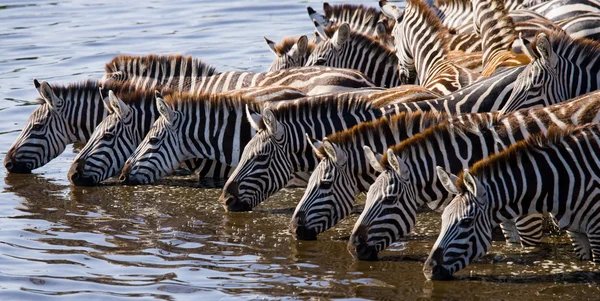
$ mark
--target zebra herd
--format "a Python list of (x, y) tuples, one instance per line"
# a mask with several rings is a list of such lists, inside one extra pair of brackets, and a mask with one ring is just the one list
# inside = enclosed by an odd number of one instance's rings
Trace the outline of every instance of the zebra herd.
[(314, 36), (286, 37), (278, 44), (264, 37), (276, 58), (266, 72), (220, 71), (196, 58), (179, 55), (118, 56), (106, 64), (104, 78), (56, 86), (34, 80), (40, 103), (5, 156), (4, 166), (11, 173), (28, 173), (59, 156), (70, 143), (84, 143), (67, 174), (72, 185), (94, 186), (114, 177), (128, 185), (151, 184), (179, 169), (197, 172), (201, 178), (227, 179), (219, 199), (226, 211), (249, 211), (285, 187), (307, 187), (290, 220), (290, 232), (299, 240), (313, 240), (351, 214), (357, 193), (367, 193), (366, 205), (353, 228), (347, 248), (359, 260), (375, 260), (380, 252), (412, 231), (420, 206), (442, 211), (442, 230), (422, 270), (428, 279), (447, 279), (487, 252), (491, 244), (492, 228), (500, 224), (507, 242), (530, 246), (541, 243), (544, 213), (569, 234), (578, 259), (600, 261), (600, 143), (600, 10), (598, 0), (407, 0), (403, 8), (382, 0), (379, 9), (353, 5), (323, 5), (324, 16), (308, 6), (308, 14), (315, 27)]

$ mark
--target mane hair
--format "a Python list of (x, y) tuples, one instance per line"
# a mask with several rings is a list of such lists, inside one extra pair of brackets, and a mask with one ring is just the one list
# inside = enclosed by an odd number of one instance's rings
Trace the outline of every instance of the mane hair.
[[(374, 50), (374, 49), (381, 50), (386, 57), (393, 56), (395, 57), (395, 50), (391, 49), (386, 45), (381, 43), (375, 36), (366, 35), (360, 32), (350, 28), (350, 35), (348, 40), (353, 40), (356, 46), (364, 46), (365, 49), (369, 49)], [(324, 31), (329, 38), (331, 38), (339, 28), (341, 24), (334, 24), (326, 27)]]
[[(284, 37), (281, 41), (280, 43), (275, 45), (275, 50), (278, 55), (283, 55), (289, 52), (293, 46), (297, 43), (299, 37)], [(307, 54), (305, 55), (309, 56), (313, 51), (317, 45), (314, 43), (309, 41), (307, 45)]]
[(359, 18), (357, 21), (361, 24), (370, 16), (373, 17), (368, 21), (374, 25), (380, 19), (382, 15), (379, 9), (374, 7), (370, 7), (362, 5), (350, 4), (330, 5), (326, 2), (322, 5), (324, 5), (324, 9), (326, 18), (329, 19), (333, 18), (340, 19), (345, 16), (348, 15), (354, 16), (358, 14)]
[[(139, 56), (121, 55), (117, 56), (105, 65), (105, 71), (107, 74), (121, 71), (126, 72), (132, 72), (126, 67), (131, 64), (147, 66), (152, 66), (159, 64), (164, 70), (170, 67), (173, 61), (179, 67), (184, 60), (188, 67), (185, 75), (186, 77), (193, 76), (208, 76), (216, 74), (216, 67), (207, 64), (201, 60), (190, 56), (185, 56), (180, 54), (174, 55), (166, 55), (150, 54), (143, 56)], [(196, 66), (196, 74), (192, 74), (192, 66)], [(139, 69), (136, 71), (140, 74), (134, 74), (140, 76), (142, 75)]]
[[(431, 112), (422, 112), (418, 111), (414, 113), (402, 112), (396, 115), (389, 117), (383, 117), (377, 120), (362, 122), (345, 131), (337, 132), (327, 137), (329, 141), (343, 148), (346, 146), (350, 147), (357, 144), (357, 142), (365, 140), (360, 138), (367, 136), (372, 137), (377, 129), (389, 127), (406, 128), (411, 128), (418, 125), (414, 123), (423, 124), (435, 124), (449, 116), (445, 113)], [(324, 152), (322, 145), (319, 150)]]
[[(548, 148), (563, 141), (565, 137), (575, 134), (577, 129), (587, 128), (590, 125), (578, 127), (572, 126), (563, 129), (555, 126), (549, 127), (547, 133), (539, 133), (531, 135), (524, 140), (517, 142), (501, 152), (490, 155), (488, 158), (480, 160), (470, 168), (470, 173), (476, 177), (485, 173), (489, 173), (493, 169), (499, 166), (504, 166), (511, 162), (518, 160), (525, 154), (531, 150)], [(456, 184), (462, 191), (466, 191), (466, 187), (464, 183), (464, 173), (460, 172)]]
[[(546, 31), (547, 36), (552, 46), (553, 52), (559, 56), (570, 61), (584, 61), (590, 58), (594, 58), (600, 56), (600, 42), (584, 38), (571, 38), (568, 34), (563, 31), (554, 30), (552, 31)], [(536, 45), (538, 38), (537, 34), (532, 43), (532, 45)], [(535, 46), (531, 47), (536, 51)]]
[(470, 0), (434, 0), (434, 4), (436, 7), (453, 6), (461, 6), (472, 7), (472, 1)]
[[(57, 96), (61, 96), (64, 98), (73, 91), (79, 91), (79, 95), (86, 94), (94, 94), (98, 92), (100, 88), (102, 88), (104, 97), (108, 97), (108, 91), (111, 90), (118, 95), (121, 93), (130, 93), (136, 91), (135, 86), (130, 84), (128, 81), (122, 82), (103, 82), (92, 80), (85, 80), (85, 81), (70, 83), (66, 85), (62, 85), (52, 84), (50, 86), (53, 91)], [(38, 98), (37, 102), (44, 101), (40, 98)]]
[[(423, 143), (434, 137), (439, 137), (445, 134), (449, 133), (453, 135), (465, 133), (475, 133), (480, 132), (484, 129), (493, 127), (499, 124), (502, 117), (499, 113), (475, 113), (471, 114), (467, 114), (475, 117), (469, 119), (469, 122), (464, 122), (456, 121), (455, 117), (436, 126), (429, 128), (422, 132), (391, 147), (392, 150), (395, 154), (405, 158), (408, 156), (408, 151), (412, 146)], [(385, 167), (389, 167), (388, 156), (386, 151), (381, 160), (380, 164)]]

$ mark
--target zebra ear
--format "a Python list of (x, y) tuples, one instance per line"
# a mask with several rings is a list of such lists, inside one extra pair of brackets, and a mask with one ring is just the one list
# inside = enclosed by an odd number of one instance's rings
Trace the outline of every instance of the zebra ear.
[(395, 19), (393, 20), (401, 21), (401, 19), (403, 15), (403, 11), (394, 5), (386, 1), (381, 0), (383, 1), (379, 1), (379, 5), (381, 9), (382, 13), (388, 17)]
[(333, 9), (329, 3), (328, 2), (324, 2), (323, 5), (323, 10), (325, 14), (325, 18), (327, 18), (333, 15)]
[(109, 115), (110, 114), (114, 113), (114, 111), (109, 102), (108, 99), (103, 96), (103, 88), (101, 87), (99, 87), (99, 94), (100, 98), (102, 101), (104, 107), (107, 111)]
[(340, 46), (346, 42), (349, 37), (350, 33), (350, 28), (348, 23), (343, 23), (343, 24), (339, 26), (336, 32), (333, 36), (331, 40), (336, 46)]
[(118, 97), (116, 96), (112, 90), (109, 90), (109, 100), (110, 104), (113, 109), (113, 111), (117, 113), (119, 116), (123, 117), (127, 115), (130, 111), (130, 107), (126, 104)]
[(437, 166), (436, 169), (437, 175), (443, 187), (450, 193), (454, 195), (455, 195), (459, 194), (459, 190), (457, 186), (456, 185), (457, 176), (453, 174), (446, 172), (441, 166)]
[(43, 81), (40, 83), (36, 80), (34, 80), (34, 85), (38, 91), (39, 94), (42, 99), (48, 104), (50, 108), (54, 109), (59, 108), (62, 104), (62, 99), (61, 99), (57, 97), (47, 81)]
[(339, 165), (344, 165), (347, 161), (347, 157), (345, 153), (335, 144), (331, 142), (326, 138), (325, 138), (323, 142), (323, 145), (324, 149), (328, 156), (330, 158)]
[(480, 201), (482, 201), (485, 196), (485, 190), (483, 186), (478, 179), (471, 174), (469, 170), (465, 169), (463, 175), (463, 180), (466, 187), (469, 192), (476, 196), (477, 201), (482, 205), (484, 204)]
[(323, 144), (321, 141), (315, 139), (314, 141), (307, 133), (306, 136), (306, 137), (314, 153), (320, 160), (326, 157), (326, 155), (319, 151), (319, 148), (324, 145)]
[(378, 39), (383, 40), (387, 35), (386, 25), (383, 23), (386, 22), (385, 19), (381, 19), (383, 20), (379, 20), (376, 24), (376, 35)]
[(318, 31), (315, 29), (311, 38), (311, 42), (315, 44), (318, 44), (323, 40), (320, 35)]
[(281, 55), (276, 49), (276, 43), (270, 40), (265, 36), (263, 37), (270, 49), (276, 56), (280, 57)]
[(329, 38), (325, 32), (325, 27), (317, 22), (318, 21), (313, 20), (313, 24), (315, 27), (316, 33), (320, 36), (322, 40), (329, 40)]
[(306, 35), (302, 35), (297, 41), (295, 46), (297, 51), (298, 56), (303, 56), (306, 54), (308, 46), (308, 39)]
[(308, 6), (307, 7), (307, 11), (310, 19), (319, 24), (323, 26), (325, 26), (329, 25), (330, 21), (324, 16), (316, 12), (312, 7)]
[(538, 57), (550, 63), (552, 67), (556, 67), (558, 60), (554, 54), (552, 48), (552, 46), (546, 34), (542, 32), (537, 35), (535, 42), (535, 49)]
[(376, 171), (381, 173), (385, 171), (385, 169), (380, 163), (382, 156), (381, 154), (375, 154), (372, 149), (368, 146), (363, 146), (363, 148), (364, 152), (365, 150), (365, 154), (369, 162), (369, 163)]
[(245, 109), (246, 113), (246, 117), (252, 128), (256, 131), (260, 131), (262, 128), (262, 116), (259, 114), (255, 112), (251, 111), (248, 105), (246, 105)]
[(277, 120), (274, 114), (270, 108), (266, 107), (263, 111), (262, 118), (263, 123), (264, 123), (267, 129), (271, 134), (275, 135), (276, 139), (278, 139), (282, 137), (283, 133), (283, 128), (279, 122)]
[(398, 157), (394, 152), (392, 149), (388, 149), (387, 154), (388, 162), (400, 176), (403, 179), (407, 180), (409, 177), (409, 171), (408, 166), (403, 159)]
[(167, 105), (163, 97), (160, 93), (160, 92), (156, 91), (156, 97), (157, 107), (159, 112), (162, 117), (166, 119), (169, 124), (172, 124), (174, 120), (174, 113), (172, 109)]

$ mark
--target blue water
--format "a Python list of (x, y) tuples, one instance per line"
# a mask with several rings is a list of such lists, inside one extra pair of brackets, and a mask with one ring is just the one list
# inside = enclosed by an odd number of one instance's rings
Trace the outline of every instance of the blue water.
[[(591, 264), (576, 261), (564, 238), (551, 238), (539, 249), (524, 251), (507, 247), (498, 241), (492, 254), (460, 274), (467, 279), (446, 283), (425, 281), (421, 271), (422, 263), (435, 239), (440, 219), (434, 212), (422, 215), (415, 234), (390, 248), (379, 262), (355, 262), (346, 250), (346, 242), (356, 215), (313, 242), (296, 242), (286, 231), (293, 209), (303, 190), (284, 190), (251, 213), (226, 213), (217, 202), (219, 190), (194, 188), (194, 180), (184, 179), (174, 184), (145, 187), (108, 187), (82, 188), (69, 186), (66, 173), (77, 150), (70, 146), (65, 153), (31, 175), (9, 175), (0, 167), (0, 300), (31, 300), (55, 298), (79, 300), (139, 299), (194, 300), (233, 299), (306, 299), (310, 297), (384, 299), (473, 299), (510, 298), (515, 300), (550, 299), (560, 295), (583, 300), (598, 297), (598, 280)], [(34, 78), (60, 84), (101, 78), (104, 64), (118, 54), (181, 53), (196, 56), (217, 67), (219, 71), (234, 70), (265, 71), (274, 57), (263, 40), (263, 35), (278, 42), (285, 35), (311, 34), (313, 29), (304, 6), (322, 7), (318, 1), (161, 1), (0, 1), (0, 154), (2, 158), (34, 109), (37, 95), (32, 83)]]

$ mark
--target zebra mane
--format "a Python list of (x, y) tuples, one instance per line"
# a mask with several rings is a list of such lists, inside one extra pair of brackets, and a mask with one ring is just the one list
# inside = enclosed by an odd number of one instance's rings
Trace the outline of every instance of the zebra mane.
[(472, 7), (472, 1), (470, 0), (434, 0), (434, 5), (441, 8), (443, 7), (454, 6), (458, 6), (465, 7), (469, 8)]
[[(472, 166), (469, 171), (475, 177), (490, 173), (491, 171), (499, 166), (504, 166), (508, 163), (518, 160), (529, 151), (537, 149), (542, 149), (547, 148), (559, 143), (564, 140), (564, 138), (575, 133), (577, 129), (589, 127), (590, 125), (578, 127), (572, 126), (564, 128), (554, 126), (550, 127), (546, 133), (540, 133), (534, 134), (521, 141), (515, 143), (503, 151), (491, 155), (487, 158), (479, 161)], [(456, 183), (461, 191), (466, 191), (466, 187), (464, 183), (464, 172), (460, 172)]]
[[(409, 158), (408, 150), (415, 145), (419, 145), (431, 140), (432, 137), (439, 138), (449, 135), (459, 135), (465, 133), (476, 133), (499, 124), (502, 117), (502, 115), (496, 112), (497, 113), (481, 113), (465, 114), (465, 117), (469, 116), (472, 118), (468, 118), (468, 122), (459, 122), (456, 118), (452, 118), (436, 126), (427, 129), (420, 133), (397, 144), (390, 148), (395, 154), (403, 158)], [(385, 167), (389, 167), (388, 156), (386, 151), (381, 160), (380, 164)]]
[(230, 111), (238, 109), (244, 109), (245, 105), (249, 105), (252, 110), (259, 110), (258, 105), (253, 98), (238, 94), (222, 94), (206, 93), (198, 94), (187, 92), (175, 92), (164, 95), (165, 102), (175, 110), (180, 110), (181, 107), (189, 105), (203, 105), (206, 107), (217, 107), (227, 111)]
[[(278, 55), (283, 55), (289, 52), (293, 46), (297, 43), (298, 39), (298, 37), (284, 37), (281, 41), (280, 43), (275, 45), (275, 50)], [(309, 41), (307, 45), (307, 54), (305, 55), (309, 56), (317, 46), (315, 43)]]
[[(563, 31), (553, 30), (555, 31), (547, 31), (546, 33), (551, 44), (553, 52), (559, 56), (571, 62), (582, 61), (600, 56), (600, 42), (589, 39), (581, 38), (571, 38), (568, 34)], [(533, 39), (532, 45), (537, 45), (538, 35)], [(532, 47), (533, 52), (537, 52), (536, 47)]]
[[(422, 112), (418, 111), (413, 113), (404, 112), (388, 117), (383, 117), (377, 120), (362, 122), (345, 131), (337, 132), (327, 137), (329, 141), (343, 148), (346, 146), (351, 147), (361, 142), (371, 140), (363, 137), (366, 137), (378, 139), (383, 137), (375, 137), (380, 134), (376, 129), (384, 128), (388, 128), (392, 127), (402, 129), (408, 129), (419, 126), (421, 124), (427, 124), (431, 125), (436, 124), (446, 119), (447, 113), (429, 112)], [(319, 151), (324, 152), (323, 146), (319, 147)]]
[(275, 116), (278, 121), (283, 121), (298, 122), (298, 116), (309, 114), (306, 112), (324, 112), (333, 111), (343, 113), (351, 113), (357, 111), (366, 111), (374, 109), (366, 95), (340, 94), (327, 94), (325, 95), (321, 95), (302, 98), (297, 100), (280, 102), (270, 107)]
[[(70, 83), (67, 85), (63, 85), (51, 84), (50, 86), (55, 94), (64, 98), (76, 90), (78, 95), (88, 95), (97, 93), (100, 88), (107, 93), (109, 89), (116, 93), (125, 92), (131, 92), (136, 91), (135, 87), (131, 85), (127, 81), (123, 82), (103, 82), (92, 80), (85, 80), (85, 81)], [(36, 101), (43, 101), (40, 97)], [(103, 96), (107, 97), (107, 94)]]
[(431, 31), (436, 33), (438, 38), (441, 42), (441, 49), (445, 55), (448, 51), (448, 41), (447, 37), (450, 33), (448, 29), (444, 26), (438, 16), (431, 8), (427, 3), (422, 0), (407, 0), (407, 8), (410, 6), (414, 7), (418, 14), (424, 18), (424, 22), (427, 24)]
[[(131, 70), (128, 66), (132, 65), (153, 66), (157, 64), (163, 66), (163, 70), (167, 69), (173, 64), (180, 67), (183, 62), (185, 62), (185, 66), (195, 66), (196, 72), (198, 74), (191, 74), (193, 68), (188, 68), (185, 76), (208, 76), (216, 74), (216, 67), (207, 64), (201, 60), (190, 56), (185, 56), (180, 54), (176, 55), (165, 55), (151, 54), (143, 56), (139, 56), (121, 55), (117, 56), (105, 65), (105, 71), (107, 74), (121, 71), (126, 72), (131, 72), (136, 69)], [(140, 73), (144, 70), (138, 70), (136, 71)], [(136, 74), (136, 75), (141, 76), (141, 74)]]
[[(370, 23), (374, 27), (377, 22), (383, 17), (381, 12), (378, 8), (361, 5), (352, 4), (330, 5), (326, 2), (322, 5), (327, 19), (335, 18), (339, 22), (346, 22), (356, 24), (366, 24)], [(386, 23), (386, 31), (391, 33), (393, 26), (393, 22), (391, 27)]]

